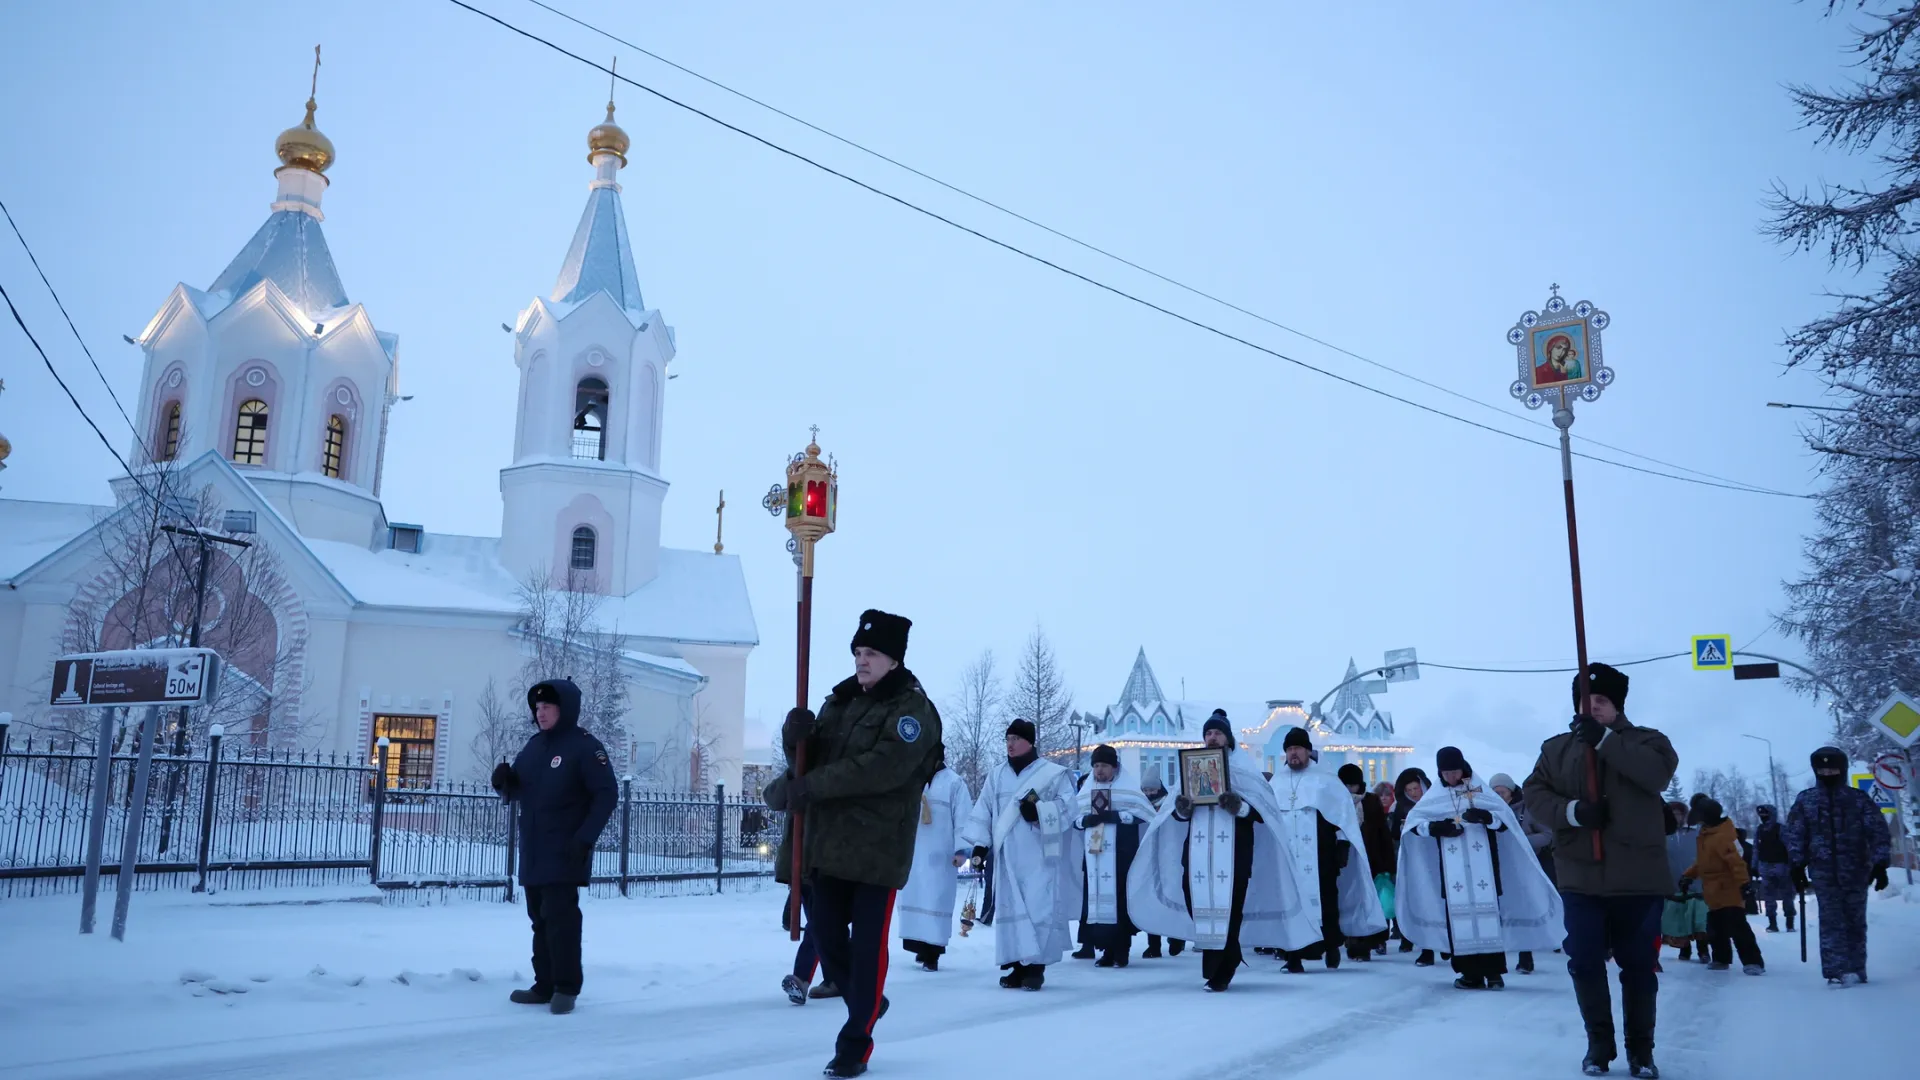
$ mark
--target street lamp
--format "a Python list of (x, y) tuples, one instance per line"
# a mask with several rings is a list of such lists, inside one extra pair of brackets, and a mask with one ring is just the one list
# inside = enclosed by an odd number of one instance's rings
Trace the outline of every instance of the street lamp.
[(1844, 408), (1791, 403), (1767, 402), (1767, 407), (1782, 409), (1797, 409), (1844, 413), (1851, 410)]
[[(791, 535), (790, 548), (796, 544), (799, 575), (797, 622), (796, 708), (807, 708), (814, 551), (818, 541), (835, 530), (837, 514), (837, 462), (821, 459), (817, 426), (811, 429), (811, 439), (805, 450), (789, 459), (784, 490), (775, 484), (762, 503), (775, 516), (785, 511), (785, 524)], [(790, 807), (792, 860), (789, 896), (789, 924), (791, 940), (799, 941), (801, 930), (800, 893), (803, 816), (799, 809)], [(804, 740), (796, 751), (792, 766), (795, 777), (803, 774), (806, 769)]]
[(1777, 813), (1781, 800), (1778, 786), (1770, 740), (1750, 734), (1742, 733), (1742, 737), (1762, 742), (1767, 746), (1768, 762), (1769, 786)]

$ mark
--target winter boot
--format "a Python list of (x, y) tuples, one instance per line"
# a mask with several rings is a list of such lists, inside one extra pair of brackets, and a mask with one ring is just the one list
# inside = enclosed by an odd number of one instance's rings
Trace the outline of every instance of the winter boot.
[(1415, 948), (1413, 942), (1409, 939), (1402, 937), (1398, 952), (1407, 953), (1414, 952)]
[(1092, 960), (1096, 958), (1096, 953), (1093, 945), (1083, 944), (1079, 949), (1072, 954), (1072, 959), (1081, 960)]
[(824, 981), (811, 988), (808, 992), (808, 997), (814, 999), (821, 999), (838, 998), (843, 996), (840, 990), (831, 981)]
[(1766, 932), (1771, 933), (1775, 933), (1779, 930), (1777, 916), (1771, 911), (1768, 912), (1768, 924), (1766, 928)]
[(555, 992), (549, 1004), (550, 1012), (557, 1015), (562, 1015), (570, 1013), (574, 1010), (576, 1000), (578, 995), (560, 992)]
[(527, 989), (514, 989), (510, 995), (510, 1001), (517, 1004), (546, 1005), (550, 1004), (554, 996), (552, 991), (534, 987)]
[(1339, 947), (1329, 946), (1326, 950), (1324, 956), (1325, 965), (1329, 969), (1336, 969), (1340, 966), (1341, 958), (1341, 953)]
[(1746, 964), (1742, 969), (1744, 974), (1752, 976), (1764, 975), (1765, 971), (1764, 965), (1759, 964)]
[(1303, 961), (1297, 957), (1287, 959), (1285, 963), (1285, 971), (1290, 974), (1304, 974), (1305, 970)]
[(789, 974), (782, 979), (781, 987), (791, 1004), (798, 1006), (804, 1006), (808, 999), (808, 987), (800, 982), (796, 976)]
[(1180, 939), (1172, 939), (1169, 946), (1169, 955), (1175, 957), (1179, 956), (1184, 950), (1187, 943)]
[(824, 1067), (822, 1075), (837, 1080), (862, 1076), (868, 1071), (866, 1063), (855, 1058), (842, 1058), (837, 1056)]
[(1657, 985), (1637, 991), (1622, 987), (1626, 1055), (1629, 1067), (1629, 1075), (1640, 1080), (1657, 1080), (1659, 1072), (1653, 1061), (1657, 990)]
[(921, 955), (918, 961), (918, 965), (922, 970), (930, 972), (938, 971), (939, 955), (935, 953), (927, 953)]
[(999, 979), (999, 986), (1006, 989), (1020, 989), (1025, 973), (1024, 965), (1015, 964), (1010, 967), (1005, 975)]
[(1022, 989), (1028, 991), (1038, 991), (1042, 989), (1044, 984), (1044, 965), (1031, 965), (1025, 968), (1021, 984)]
[(1495, 974), (1486, 977), (1486, 988), (1490, 990), (1497, 991), (1504, 990), (1505, 985), (1503, 976)]
[(1158, 959), (1163, 956), (1159, 939), (1156, 937), (1150, 939), (1147, 947), (1142, 954), (1142, 959)]
[(1524, 951), (1519, 954), (1515, 971), (1520, 974), (1533, 974), (1535, 969), (1533, 953)]
[(1487, 981), (1484, 977), (1475, 975), (1460, 975), (1454, 982), (1455, 988), (1465, 990), (1482, 990), (1487, 989), (1488, 985)]
[(1793, 908), (1789, 906), (1785, 912), (1785, 930), (1790, 933), (1795, 930), (1795, 912)]
[(1707, 969), (1711, 971), (1722, 971), (1731, 969), (1731, 964), (1723, 961), (1713, 960), (1708, 963)]
[(1588, 1047), (1583, 1063), (1583, 1071), (1588, 1075), (1602, 1075), (1607, 1073), (1609, 1064), (1616, 1055), (1615, 1031), (1610, 994), (1605, 974), (1573, 980), (1576, 998), (1587, 1035)]
[(1116, 966), (1115, 955), (1115, 951), (1110, 950), (1103, 952), (1096, 960), (1094, 965), (1098, 968), (1111, 968)]
[(1435, 965), (1434, 954), (1432, 950), (1422, 950), (1415, 961), (1415, 966), (1420, 967), (1430, 967)]

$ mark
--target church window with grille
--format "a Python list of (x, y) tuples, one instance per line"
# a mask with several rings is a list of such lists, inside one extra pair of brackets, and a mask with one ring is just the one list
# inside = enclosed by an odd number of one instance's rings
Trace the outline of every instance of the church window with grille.
[(589, 376), (577, 385), (572, 444), (572, 458), (586, 460), (605, 460), (608, 404), (609, 397), (607, 384), (599, 378)]
[(182, 421), (182, 407), (180, 402), (174, 401), (167, 405), (164, 412), (161, 436), (156, 457), (157, 461), (173, 461), (178, 455)]
[(388, 790), (429, 788), (433, 784), (437, 718), (433, 716), (376, 714), (373, 719), (373, 742), (369, 752), (378, 763), (378, 740), (383, 737), (389, 742), (385, 779)]
[(249, 399), (238, 407), (231, 458), (236, 464), (249, 465), (265, 465), (266, 459), (269, 410), (267, 403), (258, 399)]
[(580, 526), (572, 533), (570, 568), (574, 570), (591, 570), (595, 568), (597, 538), (593, 529), (587, 526)]
[(329, 417), (326, 428), (323, 452), (323, 472), (326, 477), (339, 479), (342, 475), (342, 463), (348, 424), (342, 416), (336, 414)]

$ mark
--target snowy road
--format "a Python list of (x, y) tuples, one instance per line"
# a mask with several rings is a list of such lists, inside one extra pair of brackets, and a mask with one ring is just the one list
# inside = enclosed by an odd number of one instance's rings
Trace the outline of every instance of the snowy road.
[[(504, 1002), (506, 990), (525, 981), (524, 919), (509, 905), (217, 907), (190, 898), (142, 895), (126, 945), (73, 934), (76, 900), (51, 898), (0, 904), (0, 943), (16, 990), (0, 1002), (0, 1076), (54, 1080), (215, 1077), (336, 1078), (375, 1070), (418, 1080), (486, 1075), (675, 1079), (817, 1076), (844, 1012), (835, 1001), (792, 1008), (776, 990), (791, 948), (776, 928), (778, 896), (762, 894), (593, 902), (587, 906), (589, 982), (578, 1013), (562, 1018)], [(1258, 956), (1225, 996), (1200, 993), (1197, 956), (1138, 962), (1121, 972), (1071, 962), (1055, 968), (1040, 995), (997, 989), (989, 934), (961, 941), (936, 975), (897, 962), (888, 980), (893, 1009), (879, 1029), (873, 1076), (1058, 1078), (1101, 1066), (1186, 1080), (1285, 1077), (1350, 1080), (1356, 1070), (1426, 1061), (1448, 1046), (1506, 1076), (1575, 1075), (1582, 1042), (1560, 958), (1546, 956), (1536, 977), (1511, 976), (1505, 994), (1455, 992), (1445, 968), (1415, 970), (1408, 955), (1292, 977)], [(1920, 906), (1889, 895), (1871, 904), (1872, 985), (1831, 991), (1797, 957), (1797, 936), (1761, 934), (1771, 972), (1761, 979), (1671, 962), (1662, 984), (1659, 1058), (1668, 1077), (1728, 1079), (1831, 1071), (1837, 1056), (1869, 1055), (1920, 993)]]

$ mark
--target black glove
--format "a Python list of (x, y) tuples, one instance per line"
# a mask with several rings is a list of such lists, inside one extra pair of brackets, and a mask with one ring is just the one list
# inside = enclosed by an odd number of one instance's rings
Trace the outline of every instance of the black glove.
[(1244, 799), (1236, 793), (1230, 791), (1220, 794), (1218, 802), (1219, 807), (1226, 811), (1237, 815), (1244, 803)]
[(1875, 891), (1882, 891), (1889, 888), (1888, 863), (1882, 862), (1873, 866), (1873, 883)]
[(1082, 817), (1080, 824), (1083, 829), (1090, 829), (1100, 825), (1100, 815), (1096, 813), (1090, 812)]
[(1175, 796), (1174, 807), (1174, 817), (1184, 821), (1190, 819), (1195, 805), (1185, 793)]
[(787, 747), (795, 746), (811, 734), (816, 720), (814, 713), (810, 709), (796, 707), (789, 711), (783, 724), (782, 733), (783, 745)]
[(1494, 818), (1490, 811), (1482, 808), (1474, 807), (1463, 812), (1461, 817), (1464, 822), (1486, 826), (1492, 826)]
[(496, 765), (491, 775), (491, 786), (495, 791), (504, 795), (508, 795), (518, 788), (518, 782), (517, 775), (510, 764), (503, 762)]
[(795, 775), (789, 779), (786, 789), (786, 803), (788, 811), (804, 811), (806, 805), (810, 798), (810, 794), (805, 775)]
[(1809, 880), (1806, 868), (1803, 864), (1796, 864), (1791, 867), (1791, 875), (1793, 885), (1797, 894), (1804, 894), (1810, 886)]
[(971, 864), (973, 869), (978, 870), (982, 870), (990, 850), (985, 846), (975, 846), (972, 851), (971, 856)]
[(1429, 834), (1435, 837), (1457, 837), (1463, 835), (1464, 830), (1461, 825), (1447, 819), (1435, 820), (1429, 827)]
[(1578, 800), (1574, 812), (1574, 819), (1581, 828), (1604, 829), (1610, 820), (1610, 807), (1605, 796), (1598, 800)]
[(1353, 846), (1350, 841), (1340, 840), (1336, 842), (1336, 855), (1337, 867), (1343, 869), (1348, 865), (1351, 857)]
[(1606, 728), (1590, 715), (1583, 713), (1575, 716), (1571, 728), (1576, 737), (1591, 747), (1597, 747), (1606, 733)]
[(1022, 819), (1030, 824), (1038, 822), (1037, 802), (1032, 800), (1024, 799), (1019, 804), (1019, 812)]

